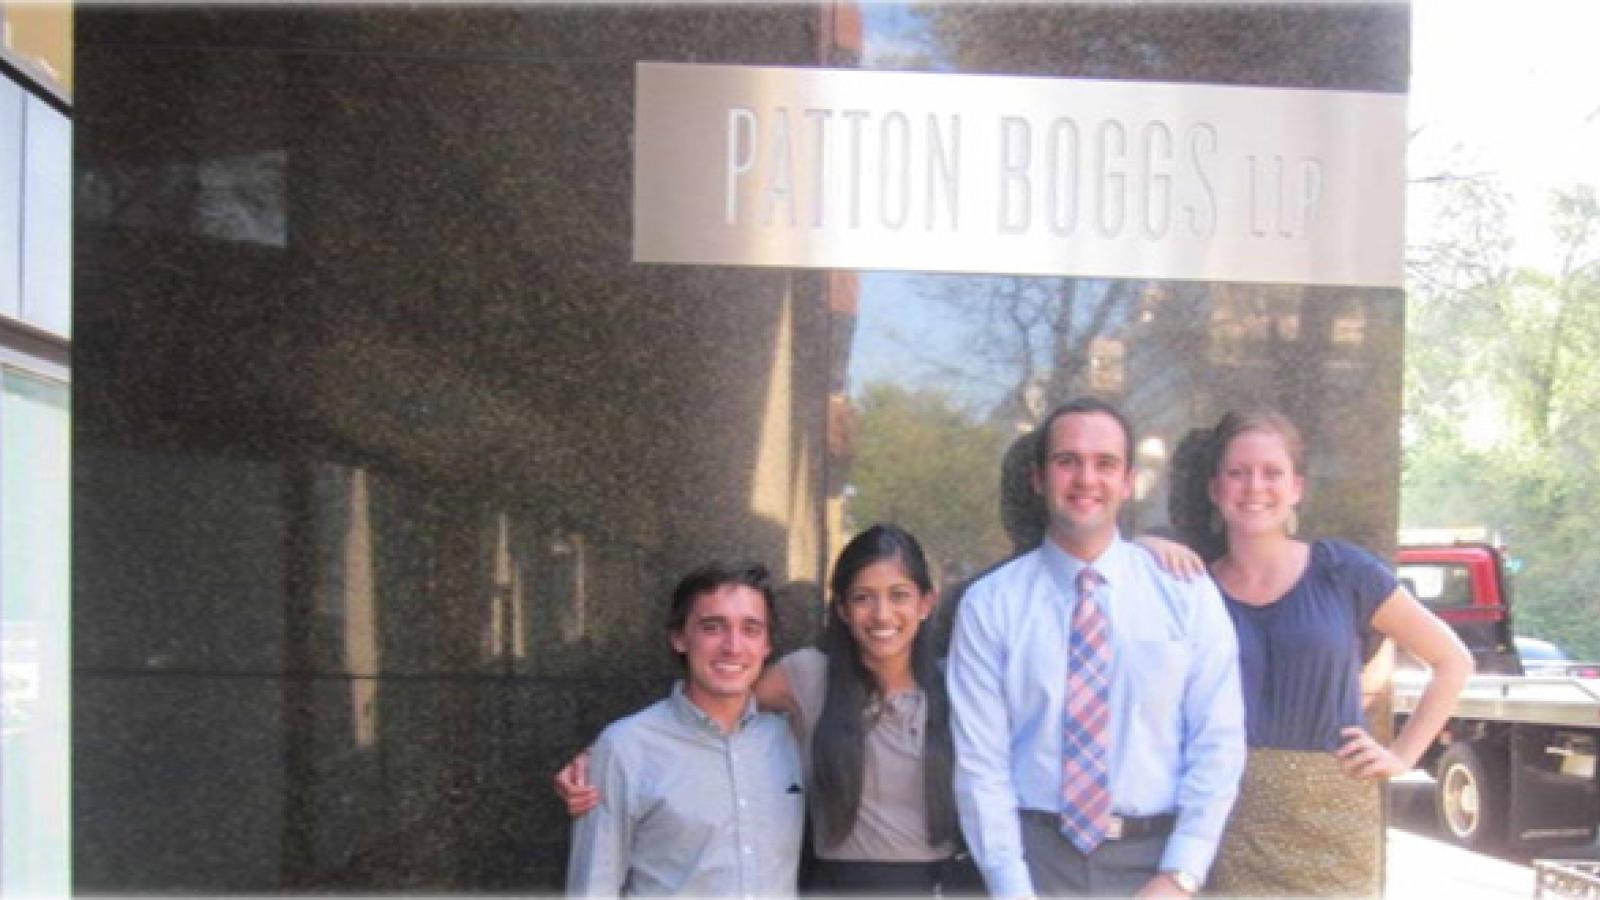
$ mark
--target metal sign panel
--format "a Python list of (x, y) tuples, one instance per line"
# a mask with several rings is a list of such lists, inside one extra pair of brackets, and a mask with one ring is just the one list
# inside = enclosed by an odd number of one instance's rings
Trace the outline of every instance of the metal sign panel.
[(1051, 275), (1398, 287), (1402, 283), (1405, 104), (1401, 95), (1190, 84), (641, 62), (636, 68), (634, 258), (638, 262)]

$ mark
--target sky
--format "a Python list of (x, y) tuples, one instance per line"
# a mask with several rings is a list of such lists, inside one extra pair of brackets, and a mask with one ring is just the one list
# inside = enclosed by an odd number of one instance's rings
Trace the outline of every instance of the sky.
[(1432, 188), (1415, 180), (1445, 172), (1494, 175), (1514, 195), (1513, 232), (1517, 239), (1516, 260), (1530, 265), (1553, 263), (1546, 216), (1549, 190), (1577, 182), (1600, 184), (1600, 3), (1595, 0), (1412, 0), (1412, 73), (1409, 109), (1411, 132), (1408, 165), (1411, 180), (1408, 237), (1411, 244), (1423, 243), (1436, 224), (1431, 215)]

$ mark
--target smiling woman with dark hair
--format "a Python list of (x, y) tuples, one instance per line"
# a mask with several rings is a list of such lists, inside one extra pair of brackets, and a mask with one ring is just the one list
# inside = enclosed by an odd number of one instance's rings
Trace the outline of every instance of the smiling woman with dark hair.
[(832, 574), (830, 611), (818, 647), (789, 653), (758, 686), (758, 699), (789, 712), (810, 774), (813, 845), (817, 860), (810, 886), (820, 893), (930, 893), (946, 879), (944, 863), (953, 856), (956, 824), (951, 783), (952, 756), (948, 699), (935, 656), (932, 628), (924, 626), (936, 603), (925, 555), (914, 537), (895, 525), (875, 525), (855, 537), (840, 553)]

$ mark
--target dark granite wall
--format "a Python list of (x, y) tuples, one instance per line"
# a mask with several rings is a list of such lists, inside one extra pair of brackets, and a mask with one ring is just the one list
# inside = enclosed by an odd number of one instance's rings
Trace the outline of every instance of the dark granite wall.
[[(819, 36), (832, 8), (782, 6), (132, 9), (90, 5), (77, 14), (74, 465), (74, 876), (78, 891), (553, 890), (561, 884), (567, 821), (547, 791), (549, 771), (608, 721), (657, 695), (673, 671), (658, 628), (666, 590), (681, 571), (713, 554), (761, 557), (785, 580), (788, 642), (809, 631), (843, 482), (837, 408), (851, 324), (850, 279), (803, 272), (630, 265), (632, 65), (642, 59), (760, 64), (848, 63), (855, 55)], [(1121, 291), (1123, 314), (1124, 378), (1109, 390), (1159, 433), (1174, 437), (1244, 394), (1301, 405), (1325, 451), (1327, 495), (1364, 497), (1314, 524), (1382, 543), (1392, 525), (1398, 466), (1398, 428), (1401, 300), (1397, 292), (1184, 286)], [(951, 8), (923, 25), (920, 67), (1401, 90), (1405, 79), (1405, 7), (1128, 7)], [(862, 37), (869, 64), (884, 27), (869, 12)]]
[(721, 9), (100, 9), (79, 15), (77, 326), (75, 437), (75, 881), (80, 890), (530, 889), (560, 885), (567, 822), (547, 790), (549, 772), (609, 720), (656, 696), (674, 670), (660, 633), (665, 593), (680, 572), (714, 554), (766, 559), (788, 585), (794, 631), (816, 607), (820, 475), (828, 320), (821, 276), (807, 273), (649, 269), (629, 265), (633, 64), (637, 58), (814, 63), (819, 16), (814, 8)]

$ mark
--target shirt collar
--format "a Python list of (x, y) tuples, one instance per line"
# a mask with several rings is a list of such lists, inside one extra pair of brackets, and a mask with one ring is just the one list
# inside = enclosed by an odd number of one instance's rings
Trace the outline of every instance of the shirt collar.
[(1080, 560), (1064, 550), (1054, 541), (1047, 536), (1041, 544), (1041, 553), (1046, 570), (1064, 596), (1077, 599), (1077, 574), (1085, 567), (1092, 566), (1113, 590), (1124, 581), (1131, 546), (1117, 533), (1096, 560)]
[[(703, 710), (692, 702), (685, 693), (685, 680), (679, 679), (674, 682), (669, 699), (669, 703), (676, 717), (685, 724), (708, 731), (719, 736), (723, 735), (722, 727)], [(736, 730), (741, 730), (749, 725), (759, 711), (752, 692), (740, 716)]]

